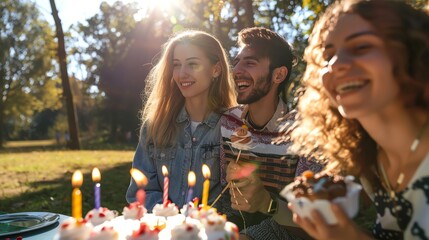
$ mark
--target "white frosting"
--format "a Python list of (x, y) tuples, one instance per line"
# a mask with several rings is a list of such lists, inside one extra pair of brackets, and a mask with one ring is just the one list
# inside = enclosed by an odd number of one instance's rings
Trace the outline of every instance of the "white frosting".
[(150, 228), (146, 223), (142, 222), (140, 222), (140, 225), (138, 229), (133, 231), (133, 232), (125, 237), (126, 240), (158, 240), (159, 238), (158, 236), (159, 232)]
[(122, 213), (125, 219), (139, 219), (144, 216), (143, 215), (147, 213), (147, 211), (145, 207), (139, 203), (137, 202), (133, 202), (135, 203), (131, 203), (128, 207), (124, 207), (123, 212), (124, 213)]
[(184, 223), (176, 226), (171, 229), (171, 240), (199, 240), (204, 238), (201, 235), (201, 225), (198, 220), (193, 219), (189, 219)]
[(117, 240), (119, 239), (119, 235), (117, 231), (118, 230), (115, 230), (113, 226), (105, 226), (100, 229), (95, 230), (91, 232), (89, 239), (90, 240)]
[(62, 223), (59, 229), (58, 239), (63, 240), (89, 239), (90, 233), (92, 229), (93, 228), (91, 224), (84, 221), (80, 223), (77, 222), (75, 218), (69, 218)]
[(181, 210), (180, 209), (180, 213), (184, 215), (185, 216), (197, 216), (198, 214), (198, 207), (195, 207), (193, 202), (189, 202), (188, 204), (184, 205), (183, 206)]
[(148, 228), (153, 228), (151, 229), (162, 226), (166, 227), (167, 221), (166, 217), (161, 216), (157, 216), (153, 214), (145, 214), (144, 216), (140, 221), (145, 223), (150, 227)]
[(192, 210), (190, 214), (188, 216), (192, 218), (201, 220), (202, 219), (206, 218), (211, 215), (218, 215), (216, 208), (209, 208), (207, 209), (201, 206), (199, 210)]
[(165, 206), (164, 208), (163, 204), (156, 204), (154, 207), (152, 212), (157, 216), (163, 216), (165, 217), (177, 215), (180, 212), (174, 203), (169, 203), (166, 208)]
[(113, 226), (116, 231), (118, 231), (120, 240), (126, 239), (127, 235), (131, 234), (133, 231), (137, 231), (139, 229), (140, 225), (140, 221), (135, 219), (125, 219), (124, 216), (119, 216), (112, 220), (101, 225), (100, 225), (96, 227), (109, 226)]
[[(238, 227), (234, 224), (230, 222), (226, 222), (224, 225), (224, 228), (217, 230), (213, 231), (209, 231), (206, 227), (205, 231), (205, 235), (207, 238), (207, 240), (211, 240), (228, 239), (239, 239), (239, 236)], [(228, 236), (228, 238), (225, 237)]]
[(223, 230), (226, 222), (226, 218), (227, 217), (216, 214), (213, 214), (209, 215), (205, 218), (201, 220), (205, 228), (205, 231), (208, 232)]
[(105, 222), (111, 220), (116, 217), (117, 213), (117, 211), (115, 214), (115, 211), (112, 211), (106, 208), (100, 208), (98, 209), (93, 209), (86, 214), (85, 219), (86, 221), (91, 223), (92, 225), (96, 226)]

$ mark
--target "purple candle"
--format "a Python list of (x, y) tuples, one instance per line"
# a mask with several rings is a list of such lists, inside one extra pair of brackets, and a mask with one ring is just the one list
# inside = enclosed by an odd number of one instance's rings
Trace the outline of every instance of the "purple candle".
[(196, 180), (196, 176), (194, 172), (192, 171), (190, 171), (188, 175), (188, 183), (189, 189), (188, 191), (186, 204), (187, 204), (192, 201), (193, 195), (193, 188), (195, 185)]
[(101, 176), (100, 172), (98, 168), (94, 168), (92, 172), (92, 179), (95, 184), (94, 187), (94, 197), (95, 209), (99, 209), (101, 205), (100, 200), (100, 194), (101, 183), (100, 185)]
[(95, 209), (99, 209), (101, 205), (100, 200), (100, 188), (101, 184), (100, 183), (96, 183), (94, 187), (94, 194), (95, 200), (94, 198), (95, 205)]

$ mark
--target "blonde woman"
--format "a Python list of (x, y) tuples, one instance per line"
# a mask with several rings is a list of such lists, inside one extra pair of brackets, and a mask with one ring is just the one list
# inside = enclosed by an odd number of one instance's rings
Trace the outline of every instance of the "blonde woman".
[[(235, 105), (235, 92), (232, 81), (227, 56), (219, 41), (213, 36), (202, 31), (188, 30), (172, 37), (164, 46), (162, 56), (147, 78), (148, 87), (146, 93), (149, 97), (143, 110), (140, 140), (133, 161), (133, 167), (139, 169), (145, 174), (149, 181), (146, 187), (146, 197), (145, 206), (150, 212), (155, 204), (163, 202), (163, 180), (162, 165), (167, 166), (170, 180), (168, 196), (170, 201), (181, 208), (191, 196), (187, 196), (188, 192), (188, 171), (194, 171), (196, 175), (196, 184), (193, 190), (193, 196), (201, 199), (204, 178), (202, 172), (202, 164), (208, 165), (211, 170), (209, 204), (221, 192), (219, 156), (220, 150), (220, 117), (226, 109)], [(134, 202), (137, 189), (136, 183), (132, 179), (126, 195), (127, 202)]]

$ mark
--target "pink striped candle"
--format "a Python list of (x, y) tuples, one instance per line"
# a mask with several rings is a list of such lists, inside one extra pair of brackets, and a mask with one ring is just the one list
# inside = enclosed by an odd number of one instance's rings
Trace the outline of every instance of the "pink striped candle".
[(168, 192), (169, 184), (168, 171), (166, 166), (164, 164), (162, 167), (162, 172), (164, 177), (164, 181), (163, 196), (163, 206), (166, 207), (167, 207), (168, 203)]

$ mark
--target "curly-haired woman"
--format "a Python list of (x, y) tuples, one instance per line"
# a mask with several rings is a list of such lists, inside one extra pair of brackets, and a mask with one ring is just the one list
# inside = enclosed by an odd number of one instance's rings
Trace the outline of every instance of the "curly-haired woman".
[(304, 152), (322, 161), (335, 162), (340, 166), (336, 170), (360, 177), (365, 190), (374, 202), (377, 212), (377, 219), (371, 236), (361, 231), (345, 214), (337, 205), (333, 204), (332, 208), (339, 222), (333, 226), (328, 226), (317, 212), (313, 212), (312, 220), (294, 215), (294, 220), (312, 236), (319, 239), (362, 239), (374, 237), (378, 239), (429, 239), (429, 233), (429, 129), (429, 17), (427, 13), (417, 10), (401, 1), (370, 0), (368, 1), (345, 1), (334, 3), (317, 22), (310, 38), (310, 44), (305, 53), (305, 57), (308, 64), (303, 80), (305, 91), (299, 102), (300, 119), (297, 130), (292, 135), (298, 146), (305, 146)]

